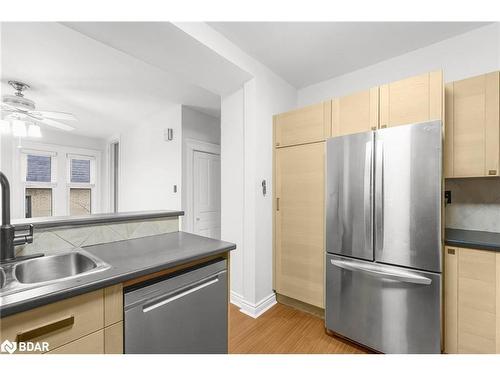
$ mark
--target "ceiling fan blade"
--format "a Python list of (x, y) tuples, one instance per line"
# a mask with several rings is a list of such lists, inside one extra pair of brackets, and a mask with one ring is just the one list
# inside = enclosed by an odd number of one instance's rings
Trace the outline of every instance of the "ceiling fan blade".
[(75, 129), (75, 128), (66, 124), (53, 120), (46, 118), (42, 119), (31, 115), (28, 115), (28, 117), (34, 120), (39, 123), (53, 127), (63, 130), (67, 131), (71, 131)]
[(9, 104), (5, 103), (1, 103), (1, 110), (5, 111), (14, 112), (18, 111), (19, 110), (15, 107)]
[(40, 111), (36, 110), (38, 111), (33, 111), (29, 113), (36, 117), (41, 117), (59, 120), (70, 121), (75, 121), (77, 120), (75, 116), (73, 114), (69, 113), (62, 112), (46, 111)]

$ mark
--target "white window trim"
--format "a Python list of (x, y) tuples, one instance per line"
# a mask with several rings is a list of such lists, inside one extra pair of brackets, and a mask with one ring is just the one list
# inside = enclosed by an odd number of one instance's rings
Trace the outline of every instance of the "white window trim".
[[(65, 216), (69, 215), (70, 205), (70, 187), (78, 187), (91, 188), (91, 213), (100, 212), (101, 207), (101, 162), (102, 158), (101, 151), (97, 150), (42, 143), (23, 140), (23, 144), (21, 148), (15, 148), (13, 151), (13, 172), (12, 195), (19, 198), (13, 200), (13, 217), (25, 217), (26, 208), (25, 201), (25, 188), (52, 188), (52, 216)], [(48, 156), (52, 156), (52, 182), (29, 182), (25, 181), (26, 172), (25, 161), (22, 156), (27, 154), (32, 154)], [(75, 156), (78, 158), (88, 158), (94, 161), (93, 176), (92, 184), (83, 186), (81, 184), (69, 183), (68, 166), (68, 155)]]

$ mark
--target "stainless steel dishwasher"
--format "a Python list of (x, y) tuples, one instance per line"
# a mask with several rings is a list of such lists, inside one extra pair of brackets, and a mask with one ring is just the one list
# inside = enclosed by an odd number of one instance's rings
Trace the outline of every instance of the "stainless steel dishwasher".
[(226, 260), (221, 259), (170, 276), (152, 283), (135, 286), (131, 289), (126, 289), (124, 296), (124, 345), (126, 354), (150, 354), (227, 353), (228, 341), (228, 302), (227, 269)]

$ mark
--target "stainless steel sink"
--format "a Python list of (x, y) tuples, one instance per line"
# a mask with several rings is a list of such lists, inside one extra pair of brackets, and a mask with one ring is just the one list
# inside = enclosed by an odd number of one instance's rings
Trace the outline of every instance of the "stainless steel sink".
[(21, 262), (15, 265), (14, 270), (14, 276), (17, 281), (22, 284), (37, 284), (51, 282), (81, 276), (108, 268), (109, 266), (97, 258), (83, 251), (75, 251), (62, 254), (37, 258)]

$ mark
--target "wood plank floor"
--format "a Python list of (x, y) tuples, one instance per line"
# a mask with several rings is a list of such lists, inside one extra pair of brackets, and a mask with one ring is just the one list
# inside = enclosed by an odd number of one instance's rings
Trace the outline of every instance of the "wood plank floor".
[(317, 353), (346, 354), (368, 353), (367, 350), (339, 338), (329, 336), (325, 332), (324, 321), (320, 318), (285, 305), (278, 303), (258, 318), (254, 319), (240, 312), (235, 305), (230, 304), (229, 321), (229, 354), (243, 354), (247, 353), (258, 354), (286, 354), (290, 353), (305, 354)]

